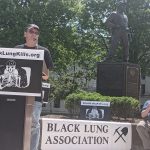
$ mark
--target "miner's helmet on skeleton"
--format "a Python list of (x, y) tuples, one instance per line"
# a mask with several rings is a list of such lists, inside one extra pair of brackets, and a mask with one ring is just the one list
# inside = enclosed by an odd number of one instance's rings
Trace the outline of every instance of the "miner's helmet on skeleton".
[(6, 62), (6, 65), (9, 66), (16, 66), (16, 62), (14, 60), (10, 60)]
[(6, 70), (9, 70), (7, 71), (12, 72), (15, 68), (16, 70), (16, 62), (14, 60), (10, 60), (6, 62)]

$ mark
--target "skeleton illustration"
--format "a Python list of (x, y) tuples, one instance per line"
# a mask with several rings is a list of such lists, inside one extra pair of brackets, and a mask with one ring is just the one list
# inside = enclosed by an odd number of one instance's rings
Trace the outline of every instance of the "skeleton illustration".
[(104, 117), (104, 110), (100, 109), (99, 109), (95, 106), (94, 106), (90, 109), (86, 109), (86, 118), (90, 119), (88, 120), (97, 119), (103, 119)]
[[(19, 73), (19, 69), (16, 68), (16, 62), (14, 60), (10, 60), (6, 62), (6, 66), (4, 70), (4, 72), (1, 76), (0, 74), (0, 89), (2, 89), (6, 87), (16, 87), (21, 88), (22, 86), (21, 87), (22, 80), (21, 82), (22, 78), (22, 77)], [(23, 69), (24, 71), (23, 67), (21, 68), (20, 69), (20, 70)], [(26, 83), (26, 87), (27, 85), (28, 84), (30, 83)], [(29, 72), (28, 74), (30, 74)]]

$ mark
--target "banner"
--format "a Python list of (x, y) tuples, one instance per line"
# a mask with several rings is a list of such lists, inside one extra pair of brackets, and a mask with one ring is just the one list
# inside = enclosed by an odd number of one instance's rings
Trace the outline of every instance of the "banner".
[(42, 129), (41, 146), (41, 150), (60, 150), (64, 149), (65, 150), (69, 149), (74, 150), (130, 150), (131, 148), (131, 124), (129, 123), (112, 122), (98, 121), (77, 120), (61, 119), (54, 119), (42, 118)]
[(9, 48), (0, 48), (0, 94), (3, 95), (13, 95), (32, 96), (41, 96), (41, 84), (42, 70), (44, 55), (44, 50), (23, 49)]

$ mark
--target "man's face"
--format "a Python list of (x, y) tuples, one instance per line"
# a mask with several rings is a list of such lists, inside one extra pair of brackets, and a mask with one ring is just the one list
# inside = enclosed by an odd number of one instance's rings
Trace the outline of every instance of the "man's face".
[(27, 46), (32, 47), (34, 47), (38, 44), (39, 32), (36, 28), (30, 28), (32, 29), (28, 29), (25, 33), (24, 31), (24, 35), (26, 42)]

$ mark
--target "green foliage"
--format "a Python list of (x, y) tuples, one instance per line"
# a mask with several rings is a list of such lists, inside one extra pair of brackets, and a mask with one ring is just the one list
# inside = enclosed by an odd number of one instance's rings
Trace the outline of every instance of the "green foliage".
[(136, 115), (138, 114), (139, 110), (139, 101), (131, 97), (126, 97), (122, 96), (124, 97), (111, 97), (111, 111), (113, 116), (115, 116), (125, 118), (131, 117), (132, 118), (137, 117)]
[(139, 101), (131, 97), (116, 97), (102, 96), (101, 94), (94, 92), (79, 91), (75, 93), (73, 93), (71, 94), (66, 97), (65, 101), (65, 105), (66, 107), (72, 114), (75, 113), (79, 115), (80, 113), (80, 104), (81, 100), (91, 101), (95, 101), (110, 102), (111, 104), (111, 108), (110, 106), (111, 111), (111, 115), (120, 118), (120, 117), (125, 118), (132, 117), (132, 118), (136, 117), (137, 112), (138, 114), (139, 108)]
[[(108, 17), (111, 12), (115, 10), (115, 5), (114, 1), (110, 0), (38, 0), (0, 0), (0, 46), (3, 47), (13, 47), (24, 42), (23, 31), (26, 24), (31, 23), (35, 23), (39, 25), (40, 29), (40, 35), (39, 44), (40, 44), (46, 47), (50, 50), (54, 63), (55, 67), (54, 71), (58, 76), (53, 83), (54, 83), (54, 87), (58, 88), (55, 97), (59, 96), (59, 90), (62, 94), (66, 87), (65, 86), (59, 89), (59, 86), (62, 85), (61, 80), (64, 76), (70, 77), (72, 81), (71, 83), (74, 88), (77, 84), (81, 89), (86, 87), (86, 82), (96, 78), (96, 63), (102, 60), (107, 55), (108, 49), (108, 43), (110, 35), (104, 23), (106, 18)], [(132, 27), (133, 31), (132, 41), (130, 43), (130, 62), (140, 64), (142, 72), (142, 74), (149, 75), (150, 71), (149, 67), (150, 65), (150, 55), (149, 51), (150, 47), (150, 27), (149, 29), (150, 21), (150, 4), (148, 0), (128, 0), (127, 7), (127, 15), (129, 19), (129, 26)], [(121, 55), (121, 51), (117, 56)], [(81, 84), (78, 84), (80, 80)]]
[(149, 55), (150, 41), (149, 43), (150, 35), (150, 27), (149, 29), (150, 21), (150, 2), (146, 0), (129, 0), (128, 3), (128, 9), (127, 13), (129, 20), (129, 24), (131, 28), (132, 26), (133, 32), (132, 40), (130, 43), (130, 60), (131, 62), (140, 64), (142, 73), (148, 75), (150, 72), (149, 68), (150, 62)]
[[(115, 10), (115, 5), (114, 1), (108, 0), (103, 1), (99, 0), (80, 0), (76, 1), (72, 0), (6, 0), (0, 0), (0, 15), (1, 19), (0, 24), (0, 45), (3, 47), (13, 47), (17, 44), (23, 42), (23, 32), (24, 26), (29, 23), (37, 23), (40, 27), (41, 32), (41, 36), (40, 43), (43, 45), (48, 47), (53, 55), (54, 60), (57, 68), (61, 72), (67, 69), (68, 65), (73, 65), (73, 62), (76, 62), (84, 67), (84, 60), (89, 61), (88, 66), (91, 66), (93, 62), (101, 60), (106, 54), (108, 50), (108, 42), (107, 44), (108, 31), (105, 26), (104, 23), (105, 20), (111, 12)], [(142, 67), (142, 69), (146, 74), (147, 70), (145, 69), (149, 64), (149, 46), (150, 32), (149, 28), (150, 18), (150, 14), (149, 1), (145, 0), (128, 0), (127, 10), (127, 14), (129, 19), (129, 24), (134, 31), (132, 42), (130, 44), (130, 61), (134, 63), (139, 63)], [(94, 59), (98, 56), (98, 60)]]
[(79, 83), (78, 83), (71, 77), (69, 77), (71, 76), (66, 74), (64, 75), (59, 76), (58, 74), (56, 78), (56, 73), (53, 78), (51, 78), (49, 82), (51, 83), (51, 86), (50, 99), (56, 101), (54, 102), (58, 103), (61, 101), (59, 100), (64, 100), (66, 96), (67, 96), (71, 93), (72, 93), (77, 90), (80, 86)]
[[(60, 72), (66, 71), (67, 67), (76, 63), (83, 66), (83, 68), (86, 66), (93, 68), (94, 66), (94, 62), (99, 61), (105, 57), (107, 53), (108, 49), (108, 39), (105, 37), (108, 37), (108, 31), (104, 25), (104, 21), (108, 16), (111, 12), (115, 10), (115, 5), (114, 1), (108, 0), (103, 1), (99, 0), (80, 0), (76, 1), (72, 0), (6, 0), (8, 1), (2, 0), (0, 2), (0, 15), (1, 19), (0, 24), (0, 45), (3, 47), (14, 47), (15, 45), (23, 42), (23, 32), (24, 26), (29, 23), (37, 23), (40, 27), (41, 33), (40, 44), (47, 46), (50, 50), (52, 54), (55, 64), (57, 71)], [(149, 24), (150, 16), (149, 1), (145, 0), (128, 0), (127, 13), (129, 20), (129, 24), (134, 31), (132, 42), (130, 44), (130, 62), (141, 64), (143, 73), (148, 73), (149, 71), (145, 69), (149, 66), (149, 42), (150, 36)]]

